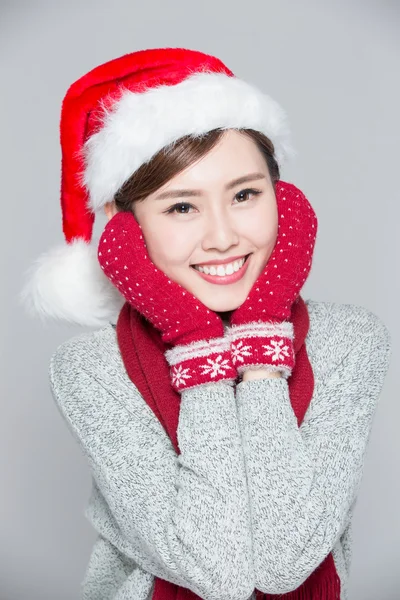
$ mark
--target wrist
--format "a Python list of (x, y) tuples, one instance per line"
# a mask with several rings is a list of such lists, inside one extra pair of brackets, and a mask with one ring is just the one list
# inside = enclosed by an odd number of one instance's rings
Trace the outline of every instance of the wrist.
[(179, 393), (186, 389), (204, 384), (224, 381), (232, 386), (236, 377), (236, 370), (233, 364), (230, 350), (229, 341), (226, 337), (220, 337), (207, 340), (203, 340), (186, 345), (175, 346), (171, 349), (166, 351), (164, 355), (170, 367), (170, 372), (172, 387)]
[(269, 370), (265, 368), (258, 368), (256, 369), (251, 367), (244, 371), (242, 377), (242, 381), (246, 381), (253, 380), (268, 378), (280, 378), (283, 376), (282, 371)]
[[(289, 321), (281, 322), (252, 322), (241, 325), (232, 325), (227, 333), (231, 343), (232, 360), (239, 376), (243, 375), (243, 379), (270, 377), (278, 377), (270, 373), (280, 372), (278, 376), (288, 378), (291, 374), (295, 364), (295, 357), (293, 341), (294, 335), (293, 324)], [(263, 371), (263, 375), (259, 374), (253, 375), (258, 371)], [(244, 377), (244, 373), (253, 373)]]

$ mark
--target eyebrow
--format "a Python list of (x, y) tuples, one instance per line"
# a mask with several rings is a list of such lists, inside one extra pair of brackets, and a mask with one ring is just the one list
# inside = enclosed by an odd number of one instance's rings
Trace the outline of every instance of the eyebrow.
[[(194, 189), (182, 189), (178, 190), (173, 190), (167, 191), (155, 197), (155, 200), (158, 200), (174, 198), (185, 197), (202, 196), (203, 194), (202, 190)], [(246, 182), (258, 180), (262, 179), (266, 179), (266, 175), (262, 173), (252, 173), (247, 175), (246, 175), (232, 181), (225, 186), (225, 190), (230, 190), (238, 185)]]

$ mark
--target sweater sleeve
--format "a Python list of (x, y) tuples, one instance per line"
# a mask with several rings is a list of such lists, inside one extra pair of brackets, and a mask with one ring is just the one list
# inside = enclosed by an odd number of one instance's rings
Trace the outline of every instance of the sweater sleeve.
[(102, 536), (147, 572), (191, 590), (202, 598), (210, 600), (247, 600), (254, 588), (249, 508), (246, 475), (234, 391), (231, 386), (223, 382), (208, 384), (184, 391), (181, 396), (178, 438), (181, 453), (178, 457), (166, 432), (131, 381), (124, 381), (97, 352), (94, 358), (98, 366), (91, 365), (84, 344), (66, 342), (57, 349), (50, 362), (50, 382), (53, 395), (61, 414), (89, 462), (93, 483), (91, 500), (102, 498), (85, 513)]
[[(329, 365), (316, 370), (314, 394), (300, 429), (290, 401), (288, 382), (285, 378), (269, 378), (240, 382), (236, 391), (240, 427), (242, 431), (249, 490), (253, 540), (253, 552), (255, 575), (255, 587), (266, 593), (283, 594), (296, 589), (304, 582), (332, 550), (348, 523), (348, 517), (361, 483), (363, 464), (374, 415), (390, 359), (391, 344), (389, 331), (378, 317), (363, 307), (357, 307), (341, 334), (341, 345), (337, 346), (339, 323), (331, 320), (327, 328), (337, 326), (326, 358)], [(320, 334), (321, 354), (326, 351), (328, 338)]]

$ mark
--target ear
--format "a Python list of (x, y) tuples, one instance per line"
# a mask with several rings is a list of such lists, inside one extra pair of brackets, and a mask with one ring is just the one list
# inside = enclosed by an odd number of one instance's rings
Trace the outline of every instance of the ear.
[(115, 201), (111, 201), (104, 204), (104, 211), (109, 221), (117, 212), (118, 212), (116, 206)]

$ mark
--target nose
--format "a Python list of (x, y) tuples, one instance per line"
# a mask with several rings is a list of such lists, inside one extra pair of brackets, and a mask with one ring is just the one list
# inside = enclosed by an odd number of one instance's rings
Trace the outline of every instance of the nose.
[(202, 247), (204, 251), (217, 250), (222, 253), (224, 253), (232, 247), (238, 245), (239, 241), (239, 235), (237, 229), (237, 223), (233, 222), (225, 211), (219, 210), (215, 210), (210, 213), (206, 220), (202, 234)]

